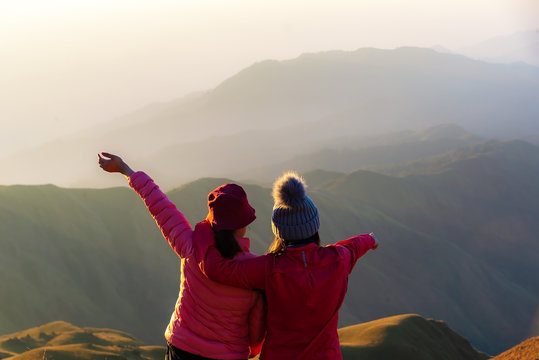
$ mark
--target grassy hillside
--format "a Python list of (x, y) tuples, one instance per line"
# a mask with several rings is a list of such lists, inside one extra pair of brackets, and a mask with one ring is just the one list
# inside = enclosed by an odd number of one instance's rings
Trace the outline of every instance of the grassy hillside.
[(0, 358), (14, 360), (66, 360), (83, 359), (92, 360), (96, 359), (143, 360), (162, 359), (164, 354), (164, 348), (159, 346), (147, 346), (129, 334), (116, 330), (97, 328), (80, 328), (63, 321), (55, 321), (41, 326), (10, 334), (0, 336)]
[[(374, 231), (382, 242), (380, 249), (361, 258), (350, 278), (348, 294), (340, 314), (341, 327), (373, 320), (393, 314), (412, 313), (444, 320), (480, 350), (496, 354), (535, 334), (534, 316), (539, 302), (538, 273), (538, 204), (539, 152), (537, 147), (521, 142), (488, 143), (450, 156), (452, 161), (431, 160), (431, 170), (396, 178), (361, 170), (347, 174), (317, 171), (305, 175), (311, 182), (310, 193), (321, 214), (321, 237), (324, 242), (331, 243), (362, 232)], [(162, 238), (140, 200), (128, 189), (83, 190), (63, 189), (52, 186), (8, 186), (0, 188), (0, 275), (1, 291), (0, 333), (11, 332), (61, 318), (85, 326), (119, 328), (133, 334), (147, 343), (159, 344), (177, 294), (179, 275), (179, 261)], [(173, 190), (168, 194), (193, 224), (206, 216), (206, 196), (211, 189), (230, 180), (204, 178)], [(257, 210), (257, 219), (248, 229), (255, 252), (262, 253), (272, 240), (270, 221), (272, 203), (269, 188), (245, 184), (250, 201)]]
[[(450, 234), (453, 241), (464, 247), (476, 257), (486, 259), (491, 264), (505, 264), (500, 269), (507, 277), (535, 293), (539, 293), (539, 278), (524, 274), (533, 274), (537, 269), (535, 260), (539, 253), (539, 223), (533, 219), (539, 218), (539, 209), (534, 199), (539, 199), (539, 188), (535, 179), (539, 176), (539, 147), (520, 141), (488, 142), (468, 148), (458, 150), (445, 155), (403, 166), (407, 175), (399, 179), (361, 173), (353, 173), (343, 178), (333, 192), (345, 193), (347, 187), (360, 185), (370, 188), (368, 192), (355, 192), (351, 198), (379, 207), (383, 206), (387, 214), (415, 229), (420, 229), (438, 237)], [(374, 182), (391, 182), (391, 189), (375, 187)], [(360, 184), (353, 178), (360, 178), (368, 183)], [(409, 211), (409, 206), (414, 206), (414, 211)]]
[[(535, 180), (539, 175), (539, 148), (522, 142), (489, 143), (464, 151), (465, 156), (459, 151), (447, 156), (453, 159), (442, 169), (437, 161), (431, 164), (438, 170), (431, 175), (412, 175), (402, 178), (394, 178), (366, 172), (351, 173), (324, 187), (331, 195), (354, 207), (361, 203), (366, 209), (376, 209), (389, 219), (374, 225), (377, 232), (389, 241), (390, 246), (406, 255), (407, 259), (393, 258), (388, 263), (385, 258), (373, 256), (365, 259), (366, 264), (386, 269), (385, 276), (392, 272), (395, 279), (410, 276), (405, 286), (411, 291), (422, 295), (414, 300), (419, 301), (426, 296), (426, 303), (420, 306), (424, 309), (437, 302), (444, 310), (436, 309), (436, 317), (445, 319), (456, 329), (472, 339), (475, 345), (483, 349), (490, 349), (480, 344), (487, 339), (478, 340), (484, 325), (495, 319), (519, 318), (522, 323), (516, 328), (504, 322), (504, 332), (490, 335), (499, 343), (493, 349), (501, 349), (501, 344), (512, 345), (508, 338), (526, 338), (535, 325), (533, 317), (539, 302), (539, 283), (537, 277), (532, 275), (538, 273), (539, 239), (539, 208), (536, 201), (539, 197), (539, 188)], [(417, 233), (411, 240), (404, 230), (391, 234), (390, 219)], [(416, 263), (415, 270), (410, 269), (409, 263)], [(448, 296), (436, 295), (437, 290)], [(412, 299), (406, 296), (405, 303)], [(451, 267), (451, 273), (445, 273)], [(398, 293), (406, 291), (404, 287)]]
[[(400, 315), (339, 329), (339, 336), (344, 360), (360, 359), (367, 360), (391, 359), (410, 360), (483, 360), (489, 357), (475, 350), (466, 339), (450, 329), (446, 324), (440, 321), (429, 320), (417, 315)], [(164, 348), (159, 346), (145, 346), (138, 340), (127, 333), (116, 330), (95, 328), (79, 328), (66, 322), (56, 321), (35, 328), (0, 336), (0, 358), (12, 360), (45, 360), (104, 359), (140, 360), (161, 359), (164, 353)]]
[(5, 187), (0, 190), (0, 281), (2, 288), (0, 295), (0, 333), (10, 332), (55, 320), (59, 318), (86, 326), (117, 327), (130, 330), (145, 341), (156, 343), (162, 339), (162, 334), (177, 294), (179, 273), (179, 262), (176, 256), (171, 252), (137, 197), (129, 189), (121, 188), (102, 190), (67, 190), (48, 185), (31, 187), (21, 186)]
[(539, 336), (537, 336), (526, 340), (514, 347), (493, 358), (492, 360), (535, 360), (539, 359)]
[(388, 359), (411, 360), (481, 360), (488, 359), (489, 356), (474, 349), (467, 340), (452, 330), (442, 321), (429, 320), (417, 315), (399, 315), (339, 329), (339, 336), (341, 344), (341, 349), (344, 359), (354, 359), (371, 360)]

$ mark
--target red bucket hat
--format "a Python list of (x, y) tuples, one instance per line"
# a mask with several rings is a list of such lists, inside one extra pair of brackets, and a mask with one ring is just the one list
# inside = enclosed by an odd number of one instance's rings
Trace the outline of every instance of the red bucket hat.
[(247, 200), (247, 196), (243, 188), (236, 184), (227, 183), (218, 187), (208, 194), (208, 206), (209, 212), (206, 219), (210, 222), (216, 231), (225, 230), (234, 230), (242, 228), (253, 222), (256, 218), (255, 213), (255, 209), (251, 207)]

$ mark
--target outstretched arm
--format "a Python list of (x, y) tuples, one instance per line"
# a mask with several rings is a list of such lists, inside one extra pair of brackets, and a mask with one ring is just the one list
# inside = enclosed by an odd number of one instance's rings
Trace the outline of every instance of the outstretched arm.
[(192, 228), (185, 217), (159, 188), (149, 176), (142, 172), (135, 172), (118, 156), (108, 153), (102, 153), (103, 156), (98, 155), (100, 168), (108, 172), (118, 172), (129, 178), (129, 184), (141, 198), (144, 202), (155, 221), (170, 245), (178, 255), (183, 258), (188, 256), (192, 250)]
[(349, 262), (350, 266), (349, 271), (350, 273), (352, 271), (354, 266), (358, 259), (362, 256), (369, 250), (373, 250), (377, 249), (379, 244), (373, 233), (368, 234), (362, 234), (337, 243), (334, 245), (328, 245), (338, 247), (341, 252)]

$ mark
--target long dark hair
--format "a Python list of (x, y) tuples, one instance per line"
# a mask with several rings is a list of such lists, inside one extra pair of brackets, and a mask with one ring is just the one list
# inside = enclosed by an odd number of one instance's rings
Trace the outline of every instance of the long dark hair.
[(317, 232), (308, 238), (300, 240), (295, 240), (292, 242), (276, 237), (268, 249), (268, 253), (272, 253), (276, 255), (281, 255), (286, 253), (287, 246), (294, 244), (315, 243), (320, 246), (320, 237), (318, 232)]
[(231, 259), (237, 254), (243, 252), (234, 235), (234, 230), (222, 230), (216, 231), (214, 230), (216, 246), (222, 257)]

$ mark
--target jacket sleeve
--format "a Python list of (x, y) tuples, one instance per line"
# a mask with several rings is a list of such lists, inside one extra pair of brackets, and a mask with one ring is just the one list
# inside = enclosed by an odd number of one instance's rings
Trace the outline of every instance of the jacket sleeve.
[(202, 237), (193, 243), (195, 256), (202, 272), (209, 278), (214, 281), (224, 284), (242, 288), (265, 290), (265, 266), (266, 256), (256, 256), (252, 258), (237, 260), (226, 259), (221, 256), (215, 245), (213, 237)]
[(249, 358), (254, 357), (260, 353), (265, 336), (266, 332), (266, 324), (265, 317), (266, 311), (263, 296), (258, 292), (256, 292), (255, 297), (256, 297), (254, 305), (251, 309), (249, 315), (248, 323), (249, 339), (249, 345), (250, 351)]
[(329, 245), (337, 247), (339, 251), (345, 258), (349, 263), (349, 273), (352, 271), (358, 259), (365, 254), (368, 250), (372, 249), (375, 244), (375, 239), (371, 235), (367, 234), (362, 234), (337, 243), (334, 245)]
[(138, 171), (133, 174), (129, 177), (129, 184), (142, 199), (166, 239), (177, 255), (183, 258), (187, 257), (192, 250), (192, 229), (189, 223), (185, 217), (159, 188), (149, 176), (143, 172)]

